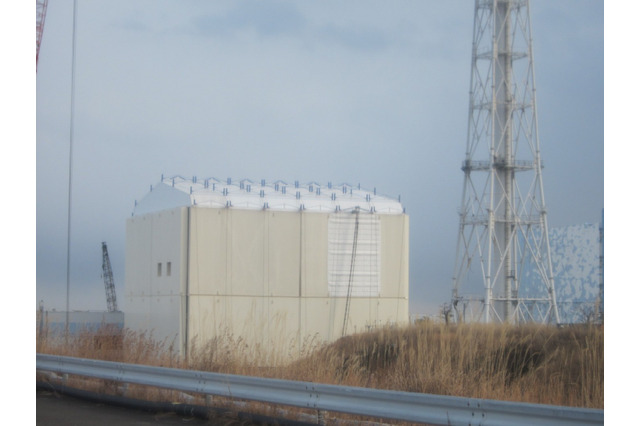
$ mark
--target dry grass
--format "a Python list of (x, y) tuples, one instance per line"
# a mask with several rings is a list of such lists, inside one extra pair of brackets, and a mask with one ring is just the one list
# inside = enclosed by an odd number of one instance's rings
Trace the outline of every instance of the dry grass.
[(372, 333), (346, 337), (295, 364), (290, 373), (297, 380), (318, 381), (414, 392), (595, 408), (604, 408), (604, 331), (595, 327), (558, 329), (553, 327), (533, 326), (518, 327), (474, 325), (452, 326), (424, 324), (400, 329), (382, 329)]
[[(349, 336), (331, 344), (319, 347), (309, 342), (301, 359), (276, 362), (279, 367), (265, 368), (265, 360), (273, 361), (271, 354), (260, 353), (260, 348), (252, 348), (241, 339), (226, 335), (192, 348), (189, 362), (182, 361), (169, 341), (156, 341), (152, 335), (127, 331), (114, 335), (113, 330), (102, 330), (97, 333), (80, 333), (67, 339), (50, 337), (45, 333), (37, 336), (37, 352), (144, 364), (325, 383), (481, 398), (594, 408), (604, 408), (604, 330), (600, 327), (559, 328), (539, 326), (499, 326), (469, 325), (451, 326), (426, 323), (403, 328), (385, 328), (369, 333)], [(145, 398), (177, 398), (174, 393), (153, 395), (153, 391), (139, 389)]]

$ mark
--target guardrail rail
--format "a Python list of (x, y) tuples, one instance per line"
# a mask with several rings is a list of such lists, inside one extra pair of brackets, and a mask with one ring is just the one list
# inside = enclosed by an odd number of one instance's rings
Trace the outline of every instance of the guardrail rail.
[(36, 370), (75, 375), (196, 393), (327, 411), (337, 412), (376, 418), (443, 425), (576, 425), (604, 425), (604, 410), (457, 397), (322, 384), (234, 375), (78, 358), (36, 354)]

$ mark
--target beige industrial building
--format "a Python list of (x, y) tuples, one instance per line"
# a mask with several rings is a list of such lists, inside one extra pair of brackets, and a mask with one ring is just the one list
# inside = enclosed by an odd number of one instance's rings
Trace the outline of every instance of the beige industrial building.
[(135, 330), (150, 330), (155, 338), (169, 339), (185, 356), (190, 347), (204, 343), (217, 336), (233, 336), (254, 347), (280, 348), (289, 358), (310, 342), (330, 342), (345, 335), (391, 324), (404, 324), (409, 321), (408, 298), (409, 221), (399, 201), (347, 185), (294, 184), (206, 179), (163, 178), (137, 205), (126, 227), (126, 262), (125, 327)]

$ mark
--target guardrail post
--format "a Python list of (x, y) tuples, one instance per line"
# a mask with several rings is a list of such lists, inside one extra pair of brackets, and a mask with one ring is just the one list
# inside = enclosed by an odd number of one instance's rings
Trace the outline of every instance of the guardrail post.
[(325, 414), (326, 416), (326, 411), (322, 410), (317, 410), (317, 424), (322, 425), (326, 425), (326, 421)]
[(118, 387), (118, 391), (121, 397), (122, 396), (126, 396), (126, 395), (128, 391), (129, 383), (123, 383), (122, 385)]

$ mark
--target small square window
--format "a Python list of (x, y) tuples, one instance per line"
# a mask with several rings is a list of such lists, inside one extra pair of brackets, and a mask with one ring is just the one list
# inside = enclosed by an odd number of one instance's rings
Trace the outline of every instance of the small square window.
[(167, 262), (166, 268), (166, 272), (167, 276), (171, 276), (171, 262)]
[(162, 274), (162, 264), (160, 261), (157, 265), (157, 275), (159, 278)]

